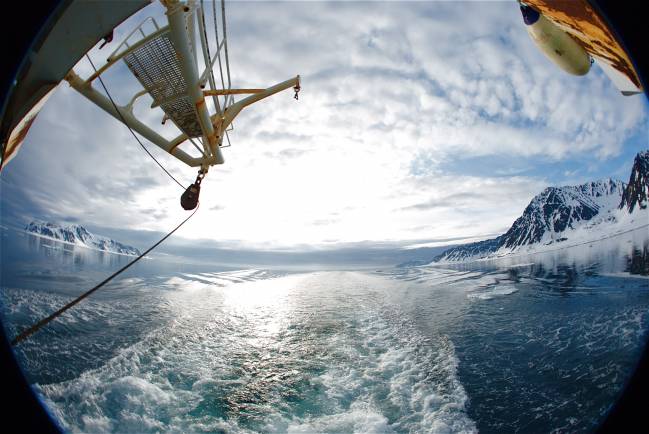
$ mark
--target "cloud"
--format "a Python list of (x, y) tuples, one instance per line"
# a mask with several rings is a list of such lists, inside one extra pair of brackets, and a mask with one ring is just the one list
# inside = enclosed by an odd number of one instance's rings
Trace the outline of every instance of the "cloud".
[(221, 205), (217, 204), (212, 206), (208, 209), (211, 211), (220, 211), (224, 209), (225, 209), (225, 207)]
[(296, 148), (287, 148), (281, 149), (281, 148), (274, 152), (270, 151), (264, 154), (269, 158), (277, 158), (284, 162), (288, 162), (289, 160), (293, 160), (298, 158), (309, 152), (309, 150)]
[[(317, 2), (255, 3), (252, 15), (248, 1), (227, 4), (230, 62), (234, 87), (265, 87), (301, 73), (302, 91), (296, 103), (291, 92), (283, 92), (245, 109), (235, 121), (231, 147), (224, 150), (226, 165), (211, 168), (202, 185), (201, 209), (179, 236), (228, 240), (239, 245), (277, 246), (344, 241), (462, 238), (495, 233), (511, 224), (533, 196), (549, 184), (565, 182), (573, 171), (593, 164), (599, 172), (618, 170), (606, 163), (636, 146), (633, 138), (647, 133), (647, 108), (642, 98), (623, 98), (596, 66), (587, 77), (567, 76), (544, 57), (530, 41), (515, 3), (387, 2)], [(88, 220), (99, 226), (165, 231), (187, 216), (178, 204), (181, 192), (135, 143), (128, 130), (63, 84), (38, 118), (21, 153), (7, 168), (13, 180), (23, 180), (21, 189), (32, 210), (47, 215)], [(125, 103), (140, 86), (121, 63), (105, 79), (117, 101)], [(161, 112), (146, 109), (151, 100), (144, 96), (135, 111), (167, 138), (178, 133), (172, 125), (160, 126)], [(152, 153), (186, 185), (194, 179), (196, 173), (150, 144)], [(161, 5), (154, 3), (117, 30), (116, 42), (131, 24), (153, 10), (163, 19)], [(76, 69), (87, 76), (89, 68), (83, 60)], [(105, 53), (91, 52), (99, 62)]]
[(324, 218), (322, 219), (316, 219), (311, 222), (312, 225), (317, 226), (325, 226), (329, 225), (334, 224), (340, 221), (340, 219), (338, 218)]
[(419, 211), (439, 208), (460, 207), (465, 206), (469, 203), (477, 200), (482, 197), (476, 193), (470, 192), (460, 192), (453, 195), (447, 195), (440, 198), (434, 198), (424, 202), (400, 208), (403, 210), (408, 210)]

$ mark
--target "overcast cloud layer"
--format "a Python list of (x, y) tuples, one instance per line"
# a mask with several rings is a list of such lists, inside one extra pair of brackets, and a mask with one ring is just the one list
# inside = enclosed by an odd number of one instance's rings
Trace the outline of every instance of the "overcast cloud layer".
[[(569, 77), (542, 56), (527, 35), (516, 2), (355, 3), (286, 2), (280, 3), (227, 3), (231, 69), (235, 87), (265, 87), (301, 73), (303, 90), (297, 103), (288, 90), (242, 111), (230, 136), (234, 145), (224, 150), (226, 165), (213, 167), (203, 183), (200, 211), (180, 235), (268, 247), (364, 241), (436, 240), (483, 237), (504, 231), (538, 192), (548, 185), (577, 183), (606, 176), (626, 177), (636, 151), (647, 147), (647, 110), (644, 96), (622, 97), (596, 65), (586, 77)], [(128, 130), (63, 84), (42, 111), (18, 157), (7, 167), (2, 184), (5, 215), (20, 219), (42, 218), (137, 230), (169, 230), (186, 215), (179, 205), (180, 188), (169, 180), (135, 143)], [(106, 75), (106, 82), (116, 99), (123, 104), (140, 87), (122, 64)], [(187, 185), (196, 173), (150, 145), (151, 151)], [(148, 111), (150, 100), (141, 102), (136, 111), (169, 138), (176, 134), (172, 126), (159, 126), (161, 114)], [(121, 26), (115, 40), (149, 12), (159, 14), (163, 8), (155, 3)], [(83, 60), (76, 69), (86, 76), (91, 70)], [(104, 51), (92, 53), (98, 63), (106, 56)]]

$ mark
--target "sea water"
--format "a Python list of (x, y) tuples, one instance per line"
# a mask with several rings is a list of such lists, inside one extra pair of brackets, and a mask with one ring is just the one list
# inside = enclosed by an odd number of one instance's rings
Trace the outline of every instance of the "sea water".
[[(617, 397), (642, 352), (649, 328), (649, 287), (647, 277), (629, 273), (629, 251), (603, 246), (597, 253), (573, 255), (559, 254), (441, 267), (390, 268), (372, 271), (335, 271), (301, 272), (241, 269), (145, 260), (17, 347), (17, 355), (30, 381), (60, 425), (71, 432), (478, 432), (580, 432), (593, 430)], [(105, 277), (132, 258), (90, 251), (23, 234), (4, 236), (2, 257), (1, 306), (6, 333), (11, 337), (32, 322), (48, 314)]]

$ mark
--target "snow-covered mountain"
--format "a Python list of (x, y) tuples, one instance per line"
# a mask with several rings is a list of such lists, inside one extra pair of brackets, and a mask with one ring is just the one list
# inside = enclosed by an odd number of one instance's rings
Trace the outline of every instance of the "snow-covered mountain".
[(140, 251), (134, 247), (119, 242), (103, 236), (93, 234), (80, 225), (74, 225), (62, 226), (54, 223), (46, 222), (37, 222), (33, 221), (26, 226), (25, 231), (35, 235), (89, 248), (103, 251), (113, 253), (129, 255), (140, 255)]
[(626, 185), (619, 208), (626, 209), (631, 213), (637, 208), (642, 209), (646, 209), (649, 201), (649, 150), (640, 153), (636, 156), (628, 184)]
[(504, 256), (515, 252), (528, 253), (554, 248), (580, 241), (587, 241), (635, 227), (649, 224), (649, 210), (647, 204), (649, 193), (649, 150), (638, 154), (635, 159), (629, 183), (611, 179), (607, 179), (575, 186), (549, 187), (534, 198), (506, 233), (493, 239), (453, 247), (434, 258), (432, 262), (454, 262)]

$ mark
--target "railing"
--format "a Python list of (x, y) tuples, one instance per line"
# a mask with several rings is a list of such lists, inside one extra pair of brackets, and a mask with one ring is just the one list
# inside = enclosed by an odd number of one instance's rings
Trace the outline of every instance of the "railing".
[[(107, 63), (101, 67), (86, 80), (87, 83), (92, 83), (95, 79), (109, 68), (131, 52), (138, 48), (150, 40), (155, 38), (169, 31), (169, 26), (160, 27), (153, 17), (147, 17), (127, 35), (112, 53), (107, 57)], [(144, 32), (143, 27), (149, 21), (152, 23), (155, 30), (148, 35)], [(141, 35), (141, 38), (135, 41), (128, 42), (131, 40), (132, 36), (137, 34)]]
[[(143, 37), (138, 42), (143, 40), (147, 38), (147, 36), (142, 28), (146, 23), (150, 21), (153, 25), (155, 29), (154, 33), (160, 30), (160, 27), (156, 21), (153, 17), (147, 17), (126, 36), (123, 40), (109, 56), (106, 61), (110, 62), (114, 58), (121, 48), (125, 46), (127, 51), (132, 45), (128, 43), (132, 36), (138, 33)], [(120, 58), (124, 56), (126, 53), (119, 55)]]

